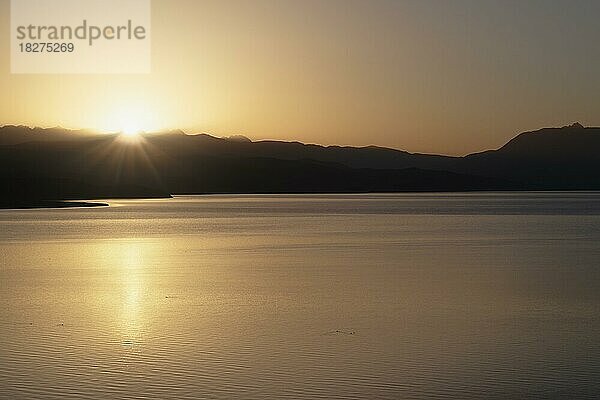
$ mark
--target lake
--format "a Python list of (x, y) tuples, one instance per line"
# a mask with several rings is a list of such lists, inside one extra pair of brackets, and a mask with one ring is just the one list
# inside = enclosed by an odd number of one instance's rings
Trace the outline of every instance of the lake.
[(549, 193), (516, 193), (177, 197), (169, 200), (110, 200), (107, 208), (15, 211), (0, 211), (0, 399), (347, 399), (573, 399), (598, 398), (600, 391), (600, 193)]

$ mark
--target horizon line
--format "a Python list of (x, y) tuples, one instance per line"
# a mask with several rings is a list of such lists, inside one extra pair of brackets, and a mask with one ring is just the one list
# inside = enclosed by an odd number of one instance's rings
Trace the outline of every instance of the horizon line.
[[(316, 146), (324, 148), (353, 148), (358, 149), (375, 148), (391, 150), (414, 155), (421, 155), (438, 156), (454, 158), (460, 158), (475, 154), (498, 150), (515, 138), (523, 134), (539, 132), (540, 130), (573, 128), (584, 129), (600, 129), (600, 127), (589, 126), (585, 126), (578, 122), (575, 122), (570, 124), (562, 126), (547, 126), (532, 130), (518, 132), (499, 147), (480, 150), (459, 155), (451, 155), (432, 152), (414, 152), (394, 147), (373, 144), (360, 146), (361, 145), (343, 144), (328, 144), (304, 142), (297, 140), (273, 139), (258, 139), (254, 140), (242, 134), (234, 134), (226, 136), (220, 136), (206, 132), (190, 133), (183, 129), (177, 128), (148, 131), (140, 131), (135, 134), (143, 136), (146, 135), (161, 134), (180, 133), (189, 136), (208, 136), (216, 139), (227, 140), (237, 137), (248, 139), (252, 143), (263, 143), (274, 142), (296, 144), (300, 144), (306, 146)], [(45, 127), (41, 126), (9, 123), (7, 124), (0, 124), (0, 129), (8, 128), (26, 128), (30, 130), (47, 130), (58, 129), (70, 132), (83, 132), (101, 135), (122, 135), (125, 131), (111, 131), (93, 128), (71, 128), (58, 125)]]

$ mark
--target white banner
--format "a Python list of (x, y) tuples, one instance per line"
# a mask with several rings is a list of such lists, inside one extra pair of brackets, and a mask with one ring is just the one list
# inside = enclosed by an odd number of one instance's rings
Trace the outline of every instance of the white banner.
[(108, 74), (151, 73), (151, 0), (11, 0), (11, 72), (17, 74)]

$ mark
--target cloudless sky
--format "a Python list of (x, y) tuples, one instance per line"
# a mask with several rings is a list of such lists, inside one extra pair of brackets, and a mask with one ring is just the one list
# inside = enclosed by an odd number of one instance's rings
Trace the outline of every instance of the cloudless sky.
[(325, 144), (382, 145), (411, 151), (459, 154), (499, 147), (518, 132), (579, 121), (585, 125), (600, 125), (600, 1), (594, 0), (302, 0), (205, 1), (201, 0), (153, 0), (152, 43), (153, 66), (150, 75), (11, 75), (9, 53), (9, 0), (0, 0), (0, 124), (14, 124), (119, 129), (128, 119), (142, 129), (182, 128), (188, 132), (205, 132), (220, 136), (242, 134), (255, 139), (283, 139)]

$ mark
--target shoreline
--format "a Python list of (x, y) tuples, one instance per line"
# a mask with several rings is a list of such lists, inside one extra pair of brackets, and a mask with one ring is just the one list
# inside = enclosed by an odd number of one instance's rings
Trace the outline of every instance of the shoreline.
[(80, 201), (42, 201), (24, 202), (4, 203), (0, 203), (0, 210), (24, 210), (47, 209), (81, 208), (86, 208), (109, 207), (109, 203)]
[[(378, 194), (382, 195), (405, 194), (425, 194), (429, 195), (440, 194), (488, 194), (523, 193), (543, 193), (547, 194), (566, 193), (596, 193), (600, 190), (488, 190), (466, 190), (464, 191), (408, 191), (386, 192), (251, 192), (247, 193), (225, 192), (189, 193), (180, 193), (172, 194), (169, 198), (185, 197), (192, 196), (206, 197), (215, 196), (290, 196), (333, 195), (369, 195)], [(110, 204), (101, 200), (97, 201), (61, 200), (37, 200), (39, 201), (22, 202), (18, 201), (12, 202), (0, 202), (0, 211), (19, 210), (54, 209), (91, 208), (110, 207)], [(167, 199), (167, 197), (162, 198), (150, 197), (134, 198), (137, 200), (146, 200)]]

